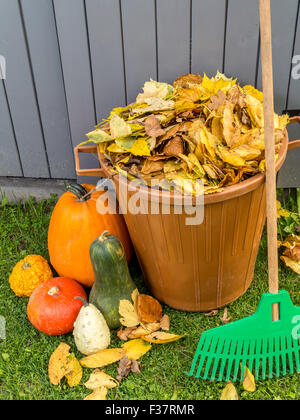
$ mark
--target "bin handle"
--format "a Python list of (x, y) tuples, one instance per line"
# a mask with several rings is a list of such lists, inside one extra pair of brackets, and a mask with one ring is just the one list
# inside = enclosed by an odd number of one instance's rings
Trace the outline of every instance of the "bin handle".
[[(292, 141), (290, 141), (288, 146), (288, 150), (290, 151), (292, 150), (300, 147), (300, 139)], [(290, 118), (290, 124), (295, 123), (299, 123), (300, 125), (300, 116), (295, 116)]]
[(97, 146), (78, 146), (74, 148), (75, 162), (76, 171), (77, 175), (82, 176), (90, 176), (101, 177), (106, 178), (106, 175), (104, 171), (100, 166), (100, 168), (88, 169), (84, 169), (80, 168), (79, 153), (92, 154), (97, 154)]

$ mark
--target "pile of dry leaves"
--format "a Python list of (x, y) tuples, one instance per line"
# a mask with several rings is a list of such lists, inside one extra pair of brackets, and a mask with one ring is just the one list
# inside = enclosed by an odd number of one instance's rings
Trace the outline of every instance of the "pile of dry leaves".
[[(218, 73), (214, 78), (189, 74), (178, 78), (173, 85), (151, 81), (145, 83), (143, 93), (139, 94), (134, 104), (113, 109), (108, 119), (99, 124), (94, 131), (87, 134), (89, 140), (83, 144), (90, 142), (98, 144), (112, 170), (148, 186), (179, 190), (185, 189), (185, 193), (198, 194), (200, 187), (196, 180), (202, 179), (206, 194), (222, 191), (224, 187), (236, 184), (256, 174), (265, 170), (264, 149), (263, 94), (251, 86), (238, 86), (237, 80), (229, 79), (223, 74)], [(279, 152), (283, 132), (288, 122), (288, 116), (274, 114), (276, 151)]]

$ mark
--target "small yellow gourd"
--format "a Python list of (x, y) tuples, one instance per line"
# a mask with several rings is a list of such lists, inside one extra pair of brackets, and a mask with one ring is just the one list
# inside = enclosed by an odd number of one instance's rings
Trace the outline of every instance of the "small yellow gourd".
[(32, 293), (39, 285), (52, 278), (53, 276), (52, 272), (47, 261), (42, 257), (38, 255), (30, 255), (25, 258), (17, 263), (12, 272), (10, 276), (9, 281), (11, 288), (17, 296), (24, 297), (30, 297)]
[(105, 319), (99, 310), (92, 304), (88, 304), (83, 298), (79, 297), (78, 299), (82, 300), (84, 304), (74, 324), (74, 329), (73, 333), (77, 349), (84, 355), (90, 355), (98, 352), (98, 351), (106, 349), (110, 344), (110, 331)]

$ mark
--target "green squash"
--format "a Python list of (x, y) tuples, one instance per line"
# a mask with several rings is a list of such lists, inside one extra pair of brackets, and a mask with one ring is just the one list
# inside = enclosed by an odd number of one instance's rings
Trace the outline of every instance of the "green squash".
[(119, 309), (120, 300), (127, 300), (131, 301), (131, 296), (136, 287), (130, 275), (123, 246), (118, 238), (105, 232), (93, 242), (90, 248), (90, 256), (95, 275), (95, 281), (90, 294), (89, 302), (98, 308), (103, 315), (110, 329), (116, 329), (121, 327)]

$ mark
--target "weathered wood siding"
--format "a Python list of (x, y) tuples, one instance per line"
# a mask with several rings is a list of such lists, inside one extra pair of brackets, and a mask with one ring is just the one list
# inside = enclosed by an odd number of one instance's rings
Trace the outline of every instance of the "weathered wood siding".
[[(145, 80), (151, 78), (171, 82), (179, 75), (188, 72), (215, 74), (218, 69), (230, 76), (238, 76), (242, 83), (251, 83), (261, 89), (261, 77), (258, 0), (47, 0), (0, 0), (0, 55), (6, 60), (6, 78), (0, 82), (0, 176), (10, 176), (40, 178), (76, 178), (72, 153), (73, 147), (85, 138), (85, 134), (115, 106), (133, 101)], [(280, 113), (285, 109), (300, 109), (300, 81), (296, 67), (300, 61), (300, 35), (299, 0), (272, 0), (275, 96), (276, 111)], [(280, 186), (300, 186), (299, 152), (295, 151), (289, 159), (279, 178)], [(290, 132), (292, 138), (300, 137), (299, 127), (293, 127)], [(84, 161), (88, 166), (97, 162)]]

